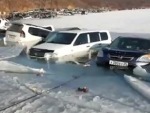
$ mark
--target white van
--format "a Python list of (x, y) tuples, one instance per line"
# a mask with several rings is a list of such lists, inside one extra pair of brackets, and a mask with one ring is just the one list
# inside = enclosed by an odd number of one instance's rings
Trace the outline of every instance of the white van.
[(7, 29), (6, 34), (5, 41), (6, 45), (14, 45), (19, 44), (24, 45), (27, 49), (27, 51), (34, 45), (46, 38), (49, 33), (50, 32), (52, 31), (41, 27), (29, 24), (17, 23), (12, 23), (10, 27)]
[(67, 31), (51, 32), (48, 36), (43, 44), (37, 45), (31, 48), (29, 54), (32, 57), (39, 58), (43, 58), (52, 60), (63, 61), (68, 61), (88, 55), (88, 53), (91, 47), (97, 44), (110, 44), (111, 42), (111, 37), (109, 32), (105, 30), (101, 31), (92, 31), (78, 30), (75, 30), (71, 31)]

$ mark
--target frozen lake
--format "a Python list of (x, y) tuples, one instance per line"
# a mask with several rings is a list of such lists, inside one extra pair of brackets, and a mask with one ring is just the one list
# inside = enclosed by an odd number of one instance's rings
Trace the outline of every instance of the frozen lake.
[[(6, 107), (7, 109), (3, 112), (10, 113), (13, 111), (17, 113), (25, 113), (27, 112), (32, 113), (36, 112), (41, 113), (75, 113), (77, 112), (82, 113), (86, 112), (91, 113), (101, 113), (99, 112), (106, 113), (110, 112), (113, 113), (117, 113), (121, 112), (126, 113), (137, 113), (150, 112), (149, 108), (150, 104), (147, 99), (146, 99), (139, 94), (127, 84), (123, 77), (124, 72), (117, 70), (112, 70), (105, 68), (101, 67), (97, 67), (94, 62), (94, 60), (91, 61), (91, 66), (89, 67), (78, 66), (74, 64), (48, 64), (44, 61), (39, 61), (30, 59), (24, 55), (18, 56), (20, 57), (9, 59), (12, 61), (28, 66), (36, 68), (43, 68), (50, 74), (47, 74), (42, 77), (31, 74), (1, 73), (0, 80), (1, 84), (0, 93), (0, 110)], [(9, 108), (9, 105), (20, 100), (37, 95), (27, 88), (31, 88), (36, 91), (43, 92), (43, 94), (20, 103), (16, 105)], [(88, 93), (84, 93), (76, 91), (78, 87), (84, 87), (88, 87), (89, 91)], [(80, 78), (74, 79), (72, 78), (76, 76)], [(58, 87), (60, 84), (64, 84), (62, 86)]]
[[(9, 60), (23, 65), (28, 66), (35, 68), (43, 68), (48, 72), (43, 77), (32, 74), (7, 73), (1, 72), (0, 81), (1, 85), (0, 90), (0, 112), (5, 113), (63, 113), (150, 113), (150, 102), (130, 87), (128, 83), (124, 80), (123, 76), (125, 72), (118, 70), (112, 70), (105, 68), (101, 67), (97, 67), (93, 58), (90, 63), (92, 65), (89, 67), (85, 67), (81, 65), (78, 65), (66, 63), (62, 64), (48, 63), (46, 61), (31, 59), (24, 55), (17, 56), (19, 57), (9, 59)], [(149, 24), (148, 20), (149, 9), (145, 10), (125, 11), (116, 12), (118, 11), (99, 14), (91, 14), (83, 16), (80, 20), (81, 15), (65, 17), (64, 18), (49, 20), (57, 25), (61, 25), (57, 27), (63, 27), (62, 22), (67, 26), (80, 26), (83, 28), (89, 28), (89, 25), (96, 29), (100, 25), (104, 26), (101, 28), (111, 30), (113, 38), (120, 36), (142, 36), (146, 37), (150, 36), (148, 33), (149, 29)], [(77, 89), (79, 87), (86, 87), (89, 89), (89, 93), (78, 92)], [(101, 20), (102, 24), (101, 23), (94, 25), (93, 21), (97, 19), (97, 21)], [(26, 20), (37, 24), (39, 20)], [(70, 19), (70, 17), (72, 21), (67, 24), (64, 23)], [(76, 20), (83, 22), (83, 19), (88, 21), (83, 23), (79, 22), (76, 22)], [(127, 19), (128, 15), (132, 19)], [(91, 18), (95, 15), (94, 20)], [(44, 20), (43, 24), (47, 22)], [(97, 17), (103, 17), (100, 19)], [(138, 22), (140, 18), (141, 22)], [(111, 22), (114, 22), (113, 26)], [(117, 19), (119, 20), (117, 24)], [(109, 24), (108, 21), (108, 17), (109, 19)], [(106, 25), (103, 23), (107, 23)], [(88, 22), (91, 21), (91, 23)]]

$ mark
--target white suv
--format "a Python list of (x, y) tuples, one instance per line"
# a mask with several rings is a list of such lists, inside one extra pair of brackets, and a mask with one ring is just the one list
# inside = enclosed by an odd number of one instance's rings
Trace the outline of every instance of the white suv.
[(24, 45), (27, 49), (27, 53), (29, 49), (30, 48), (34, 45), (46, 38), (49, 33), (50, 32), (52, 31), (41, 27), (29, 24), (17, 23), (12, 23), (10, 27), (7, 29), (6, 34), (5, 41), (6, 45), (13, 45), (20, 44)]
[(46, 39), (45, 43), (38, 45), (35, 46), (31, 48), (29, 54), (31, 57), (40, 58), (44, 58), (48, 60), (56, 60), (61, 62), (66, 61), (71, 61), (84, 56), (88, 55), (88, 53), (91, 47), (98, 44), (110, 44), (111, 42), (111, 37), (109, 32), (107, 31), (92, 31), (78, 30), (74, 30), (72, 31), (67, 31), (51, 32)]

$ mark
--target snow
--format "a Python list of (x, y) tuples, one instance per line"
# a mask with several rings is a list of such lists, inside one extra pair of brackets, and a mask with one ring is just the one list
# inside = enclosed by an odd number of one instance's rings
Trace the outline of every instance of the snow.
[[(90, 67), (85, 67), (82, 65), (78, 65), (67, 63), (56, 64), (54, 63), (48, 63), (44, 61), (29, 58), (23, 54), (17, 57), (9, 59), (9, 61), (21, 64), (29, 67), (41, 69), (42, 67), (47, 73), (42, 76), (36, 76), (35, 74), (27, 73), (22, 74), (18, 73), (0, 72), (0, 81), (1, 85), (0, 90), (0, 112), (5, 113), (65, 113), (150, 113), (150, 108), (149, 110), (150, 105), (149, 101), (129, 86), (129, 84), (125, 81), (123, 76), (125, 72), (118, 70), (112, 70), (105, 68), (101, 67), (97, 67), (95, 64), (94, 59), (90, 61)], [(113, 36), (122, 35), (147, 36), (149, 36), (149, 31), (150, 27), (149, 22), (150, 18), (149, 13), (150, 9), (143, 9), (139, 10), (132, 10), (118, 11), (96, 14), (69, 16), (51, 19), (39, 20), (40, 19), (34, 20), (24, 20), (24, 22), (38, 23), (43, 24), (53, 24), (58, 27), (73, 26), (78, 26), (82, 28), (101, 29), (106, 29), (112, 32)], [(89, 89), (89, 93), (79, 92), (77, 90), (78, 87), (86, 87)], [(24, 67), (20, 67), (20, 69)]]
[(32, 19), (24, 20), (21, 22), (28, 23), (32, 23), (32, 24), (44, 26), (45, 25), (55, 25), (53, 26), (57, 28), (70, 27), (77, 27), (89, 29), (94, 29), (107, 30), (115, 32), (119, 32), (136, 33), (149, 33), (150, 23), (149, 24), (150, 16), (148, 12), (150, 12), (150, 9), (140, 9), (138, 10), (132, 10), (118, 11), (114, 11), (105, 13), (95, 14), (82, 15), (70, 16), (60, 17), (52, 19)]

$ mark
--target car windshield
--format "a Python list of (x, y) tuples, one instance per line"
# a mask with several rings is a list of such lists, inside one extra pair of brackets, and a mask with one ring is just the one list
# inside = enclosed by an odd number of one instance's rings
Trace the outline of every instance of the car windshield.
[(55, 32), (51, 32), (47, 37), (45, 41), (46, 43), (50, 43), (63, 44), (71, 44), (77, 34), (73, 33), (67, 33)]
[(144, 51), (150, 50), (150, 40), (146, 39), (136, 38), (120, 37), (122, 38), (118, 37), (120, 38), (115, 39), (110, 46), (110, 48), (115, 49), (130, 50), (136, 51), (141, 50), (146, 50)]

